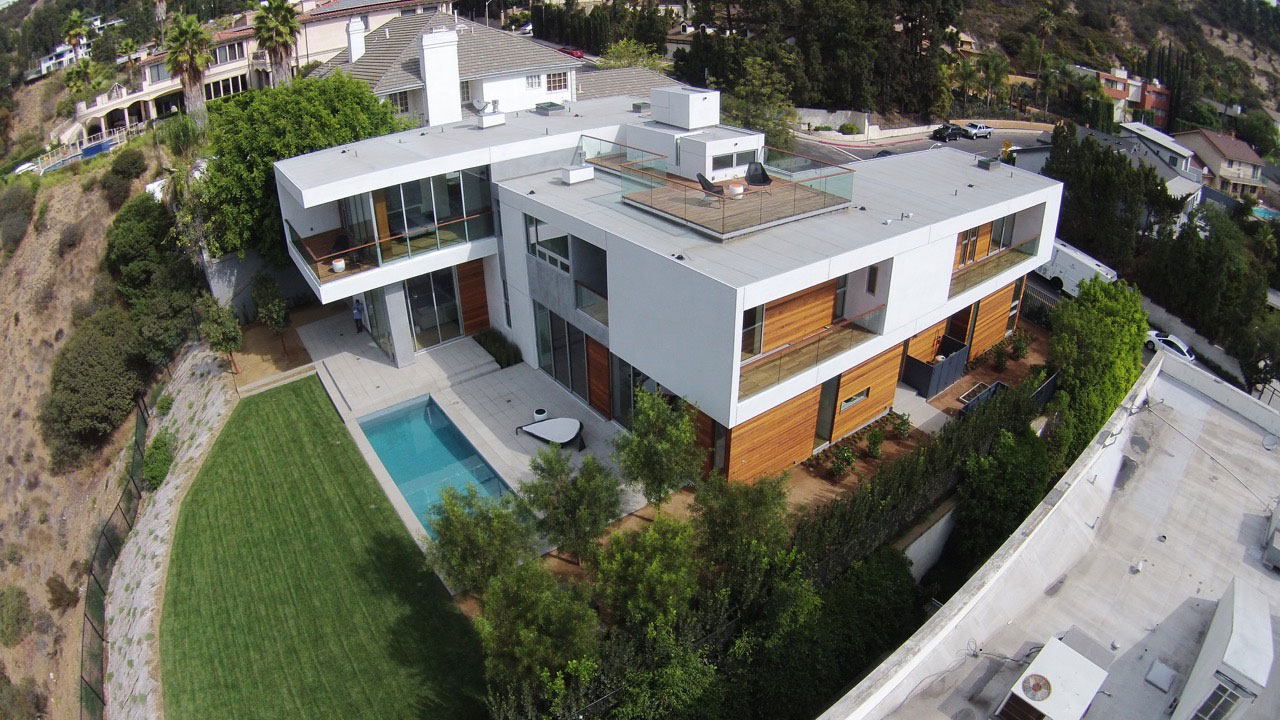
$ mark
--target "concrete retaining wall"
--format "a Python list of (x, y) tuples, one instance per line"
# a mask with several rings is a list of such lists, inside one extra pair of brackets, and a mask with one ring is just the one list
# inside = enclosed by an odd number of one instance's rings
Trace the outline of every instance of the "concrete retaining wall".
[(275, 277), (283, 297), (287, 300), (311, 301), (314, 296), (299, 270), (291, 263), (278, 268), (268, 263), (256, 252), (249, 250), (242, 258), (234, 254), (215, 259), (204, 255), (202, 262), (212, 295), (222, 304), (231, 304), (242, 319), (254, 317), (256, 313), (250, 294), (255, 279), (259, 273), (266, 272)]
[(955, 526), (954, 509), (950, 509), (944, 514), (928, 529), (906, 547), (904, 552), (912, 562), (911, 573), (917, 584), (940, 559), (946, 544)]

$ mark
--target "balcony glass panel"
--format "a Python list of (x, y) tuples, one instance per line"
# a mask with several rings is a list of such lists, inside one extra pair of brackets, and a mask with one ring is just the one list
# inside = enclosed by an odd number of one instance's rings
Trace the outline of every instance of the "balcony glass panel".
[(605, 296), (588, 287), (580, 282), (575, 282), (575, 304), (577, 308), (604, 325), (608, 326), (608, 302)]
[(740, 370), (739, 399), (750, 397), (841, 353), (851, 349), (875, 337), (879, 334), (874, 328), (883, 328), (885, 305), (880, 305), (853, 318), (843, 319), (808, 337), (774, 350), (743, 363)]
[(948, 298), (952, 298), (994, 277), (1034, 256), (1038, 238), (1033, 237), (1022, 241), (1003, 249), (997, 249), (985, 256), (967, 264), (953, 273)]

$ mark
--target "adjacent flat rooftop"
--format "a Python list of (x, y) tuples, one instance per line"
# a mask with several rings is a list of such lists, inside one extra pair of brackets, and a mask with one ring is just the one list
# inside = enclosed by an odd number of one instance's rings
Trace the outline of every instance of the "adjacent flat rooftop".
[[(1085, 717), (1091, 720), (1160, 720), (1185, 685), (1216, 607), (1232, 578), (1261, 592), (1274, 615), (1280, 608), (1280, 576), (1261, 565), (1260, 545), (1267, 528), (1266, 514), (1280, 491), (1280, 450), (1275, 449), (1280, 415), (1202, 371), (1167, 358), (1139, 382), (1147, 385), (1122, 408), (1055, 490), (985, 567), (892, 657), (821, 717), (825, 720), (890, 717), (917, 720), (980, 719), (994, 713), (1010, 687), (1047, 642), (1077, 628), (1106, 649), (1108, 674)], [(1241, 718), (1280, 718), (1280, 661), (1272, 664), (1266, 690)], [(1146, 679), (1156, 662), (1173, 670), (1167, 692)], [(1274, 648), (1280, 641), (1280, 624), (1272, 618), (1272, 637), (1258, 639)]]
[(1001, 164), (990, 170), (979, 168), (975, 155), (948, 147), (881, 158), (853, 164), (853, 207), (783, 223), (720, 243), (684, 226), (622, 202), (619, 178), (597, 168), (594, 179), (566, 186), (558, 171), (541, 172), (500, 182), (502, 187), (522, 196), (533, 193), (539, 202), (665, 256), (683, 255), (686, 265), (729, 286), (740, 287), (890, 239), (903, 238), (897, 253), (930, 240), (929, 232), (918, 232), (934, 224), (1059, 185), (1056, 180)]

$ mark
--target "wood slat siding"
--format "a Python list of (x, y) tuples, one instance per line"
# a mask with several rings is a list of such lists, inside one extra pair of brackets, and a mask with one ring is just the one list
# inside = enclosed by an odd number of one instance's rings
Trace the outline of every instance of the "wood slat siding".
[(969, 356), (971, 359), (980, 355), (992, 347), (1005, 337), (1009, 312), (1013, 298), (1014, 285), (1010, 284), (1004, 287), (979, 301)]
[(706, 458), (703, 470), (704, 477), (711, 471), (714, 459), (713, 453), (714, 437), (714, 419), (697, 409), (694, 419), (695, 436), (698, 446), (706, 451)]
[(379, 189), (372, 193), (376, 226), (379, 238), (389, 238), (391, 234), (389, 223), (385, 189)]
[(943, 320), (931, 327), (911, 337), (907, 344), (907, 353), (912, 357), (923, 362), (932, 362), (937, 355), (940, 347), (941, 340), (945, 333), (947, 325), (947, 320)]
[(805, 459), (812, 453), (821, 388), (815, 387), (765, 413), (735, 427), (730, 432), (730, 446), (727, 465), (727, 475), (730, 480), (749, 482), (766, 475), (778, 473)]
[[(841, 378), (832, 436), (833, 440), (842, 438), (858, 430), (890, 409), (893, 403), (901, 366), (902, 345), (899, 344), (845, 372)], [(868, 397), (843, 411), (839, 409), (839, 403), (869, 387), (870, 391)]]
[(610, 362), (608, 348), (586, 335), (586, 344), (589, 404), (607, 418), (611, 419), (611, 399)]
[(802, 339), (822, 329), (831, 323), (833, 318), (836, 289), (836, 281), (832, 280), (766, 304), (762, 353)]
[(458, 291), (464, 328), (467, 335), (472, 335), (490, 326), (483, 264), (483, 260), (478, 259), (462, 263), (457, 266)]

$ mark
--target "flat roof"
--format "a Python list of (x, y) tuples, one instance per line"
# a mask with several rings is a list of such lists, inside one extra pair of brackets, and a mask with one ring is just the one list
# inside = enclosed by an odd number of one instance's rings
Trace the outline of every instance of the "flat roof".
[(1171, 136), (1140, 122), (1121, 123), (1121, 127), (1143, 138), (1151, 141), (1184, 157), (1189, 157), (1194, 154), (1192, 150), (1180, 144)]
[[(1153, 372), (1146, 402), (1128, 410), (1119, 431), (1111, 422), (1085, 452), (1090, 458), (1065, 491), (1060, 484), (1032, 515), (1047, 523), (1054, 513), (1066, 513), (1068, 532), (1089, 538), (1086, 552), (1064, 572), (1045, 568), (1030, 588), (1021, 567), (1032, 573), (1075, 539), (1025, 526), (1002, 550), (934, 618), (961, 607), (956, 632), (966, 636), (970, 618), (992, 618), (993, 635), (973, 637), (982, 657), (967, 655), (937, 635), (916, 634), (898, 652), (929, 653), (946, 671), (934, 674), (924, 663), (892, 677), (906, 700), (883, 707), (845, 705), (860, 696), (858, 687), (822, 718), (881, 717), (926, 720), (989, 716), (1026, 668), (1017, 662), (1048, 636), (1059, 636), (1073, 624), (1114, 651), (1108, 674), (1085, 717), (1090, 719), (1163, 720), (1170, 702), (1182, 693), (1218, 604), (1232, 583), (1255, 591), (1236, 595), (1256, 597), (1243, 612), (1255, 620), (1280, 608), (1280, 576), (1261, 565), (1260, 547), (1267, 529), (1266, 515), (1280, 491), (1280, 452), (1275, 449), (1280, 415), (1199, 369), (1164, 356), (1163, 366)], [(1280, 664), (1268, 661), (1280, 629), (1273, 623), (1268, 634), (1239, 649), (1240, 662), (1254, 668), (1266, 688), (1245, 715), (1254, 718), (1280, 718)], [(1174, 677), (1168, 693), (1145, 679), (1157, 660), (1173, 669)], [(1113, 482), (1117, 486), (1104, 505), (1093, 505), (1092, 483)], [(1028, 604), (1005, 606), (1011, 593), (1029, 598)], [(968, 607), (984, 578), (989, 579), (976, 603)]]
[[(1061, 184), (1056, 180), (1001, 164), (994, 170), (979, 169), (974, 155), (949, 147), (862, 161), (853, 165), (853, 207), (786, 222), (722, 242), (709, 238), (685, 226), (621, 202), (619, 179), (597, 168), (594, 180), (568, 185), (561, 183), (559, 170), (543, 172), (501, 181), (500, 186), (522, 196), (533, 193), (537, 201), (662, 255), (684, 255), (684, 264), (731, 287), (742, 287), (855, 250), (919, 231), (932, 225)], [(921, 244), (931, 238), (917, 236)]]
[[(1108, 672), (1058, 638), (1050, 638), (1036, 656), (1018, 682), (1013, 685), (1012, 691), (1047, 717), (1056, 720), (1079, 720), (1084, 717), (1094, 697), (1106, 678)], [(1037, 682), (1041, 677), (1048, 682)]]
[[(491, 156), (466, 166), (482, 165), (527, 154), (520, 149), (520, 143), (545, 143), (550, 136), (573, 135), (570, 145), (577, 146), (577, 134), (595, 132), (642, 119), (632, 108), (637, 99), (649, 99), (645, 95), (617, 96), (570, 103), (568, 111), (561, 115), (544, 115), (531, 111), (508, 112), (505, 124), (483, 129), (478, 127), (476, 118), (468, 118), (454, 123), (410, 130), (367, 139), (279, 161), (274, 166), (301, 194), (306, 208), (413, 178), (427, 177), (436, 173), (433, 166), (445, 166), (458, 156), (488, 150)], [(413, 173), (415, 166), (423, 166), (420, 174)], [(403, 175), (400, 181), (386, 178)], [(318, 197), (314, 200), (307, 196), (313, 193)]]
[(1268, 599), (1253, 585), (1236, 583), (1233, 596), (1232, 627), (1224, 654), (1224, 662), (1245, 675), (1248, 679), (1261, 686), (1265, 686), (1272, 668), (1274, 656), (1271, 634), (1272, 626)]

